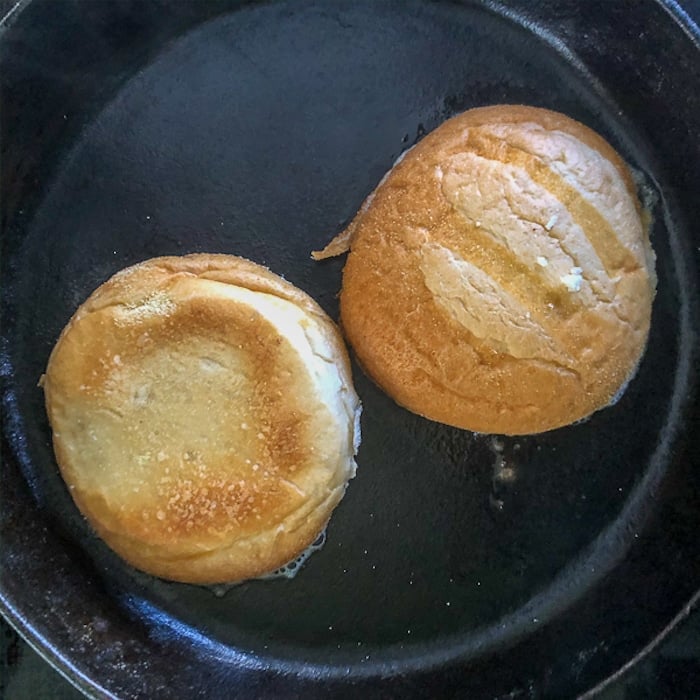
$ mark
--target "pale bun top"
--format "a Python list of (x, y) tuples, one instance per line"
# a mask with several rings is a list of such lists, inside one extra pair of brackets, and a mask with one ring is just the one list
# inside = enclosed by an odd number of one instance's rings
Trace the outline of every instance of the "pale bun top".
[(347, 355), (336, 327), (311, 297), (263, 267), (238, 257), (202, 254), (152, 259), (118, 273), (94, 292), (69, 321), (51, 355), (43, 384), (58, 464), (75, 502), (97, 532), (117, 553), (140, 570), (168, 579), (199, 583), (231, 582), (263, 575), (291, 561), (321, 533), (355, 472), (354, 456), (359, 443), (359, 400), (353, 388)]
[(609, 404), (634, 372), (646, 345), (656, 281), (647, 223), (628, 167), (610, 145), (589, 128), (561, 114), (532, 107), (502, 105), (471, 110), (445, 122), (400, 159), (369, 198), (345, 233), (316, 258), (351, 248), (344, 271), (341, 298), (341, 324), (365, 371), (399, 404), (430, 419), (479, 432), (511, 434), (537, 433), (572, 423)]

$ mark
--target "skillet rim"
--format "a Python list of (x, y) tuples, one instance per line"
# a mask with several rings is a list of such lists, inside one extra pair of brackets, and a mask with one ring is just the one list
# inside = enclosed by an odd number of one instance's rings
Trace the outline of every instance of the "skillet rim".
[[(91, 697), (115, 697), (101, 686), (85, 676), (68, 658), (46, 641), (39, 631), (18, 611), (6, 597), (4, 588), (0, 584), (0, 612), (40, 656), (77, 688)], [(673, 619), (626, 664), (610, 676), (588, 691), (583, 697), (590, 697), (608, 685), (656, 648), (680, 622), (684, 619), (697, 607), (700, 600), (699, 588)], [(700, 49), (700, 27), (694, 23), (689, 14), (674, 0), (653, 0), (662, 7), (690, 40), (698, 51)], [(8, 28), (34, 0), (19, 0), (0, 21), (0, 33)], [(2, 454), (9, 455), (10, 451), (3, 436)], [(687, 412), (697, 414), (698, 403), (696, 395), (693, 409)], [(697, 356), (699, 348), (695, 347), (691, 352)]]

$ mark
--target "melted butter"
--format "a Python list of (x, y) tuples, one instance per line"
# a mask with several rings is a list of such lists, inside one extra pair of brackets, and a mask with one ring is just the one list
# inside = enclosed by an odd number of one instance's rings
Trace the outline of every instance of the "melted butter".
[(282, 578), (289, 579), (295, 578), (297, 574), (312, 554), (322, 548), (326, 541), (326, 530), (324, 529), (312, 543), (295, 558), (286, 564), (272, 572), (255, 578), (233, 583), (207, 585), (201, 586), (210, 591), (217, 597), (221, 598), (234, 588), (242, 584), (252, 580), (258, 580), (265, 581)]

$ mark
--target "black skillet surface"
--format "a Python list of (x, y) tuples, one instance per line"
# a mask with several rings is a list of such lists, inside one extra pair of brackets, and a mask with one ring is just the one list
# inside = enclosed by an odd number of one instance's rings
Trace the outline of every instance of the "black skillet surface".
[[(656, 636), (700, 585), (698, 434), (695, 430), (698, 308), (697, 264), (700, 101), (700, 52), (695, 31), (671, 3), (634, 2), (373, 2), (172, 3), (163, 1), (102, 3), (36, 0), (8, 19), (2, 33), (4, 446), (0, 516), (0, 610), (72, 681), (92, 695), (131, 697), (281, 697), (374, 696), (563, 697), (576, 695), (604, 679)], [(336, 318), (342, 259), (315, 265), (307, 255), (341, 229), (400, 153), (447, 117), (468, 107), (495, 102), (525, 102), (564, 111), (604, 133), (640, 172), (656, 203), (653, 235), (659, 278), (650, 342), (638, 374), (620, 402), (584, 423), (535, 437), (496, 440), (431, 423), (399, 409), (355, 368), (355, 382), (365, 406), (359, 473), (330, 523), (326, 546), (309, 560), (296, 579), (246, 583), (226, 592), (162, 582), (129, 569), (89, 532), (58, 476), (37, 381), (60, 329), (87, 294), (116, 270), (147, 257), (196, 251), (235, 252), (267, 265), (313, 295)], [(513, 465), (518, 477), (509, 488), (493, 479), (499, 458)]]

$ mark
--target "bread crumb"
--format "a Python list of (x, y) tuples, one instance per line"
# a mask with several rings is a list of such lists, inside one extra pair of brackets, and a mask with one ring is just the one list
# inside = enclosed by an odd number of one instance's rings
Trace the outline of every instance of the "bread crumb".
[(127, 318), (138, 320), (155, 315), (168, 315), (175, 311), (176, 305), (164, 292), (160, 291), (154, 293), (140, 302), (132, 305), (127, 306), (124, 310)]
[(152, 341), (148, 332), (143, 332), (136, 341), (136, 345), (140, 348), (142, 348), (152, 343)]
[(547, 258), (543, 256), (538, 256), (536, 260), (537, 264), (542, 267), (547, 267), (549, 263)]

